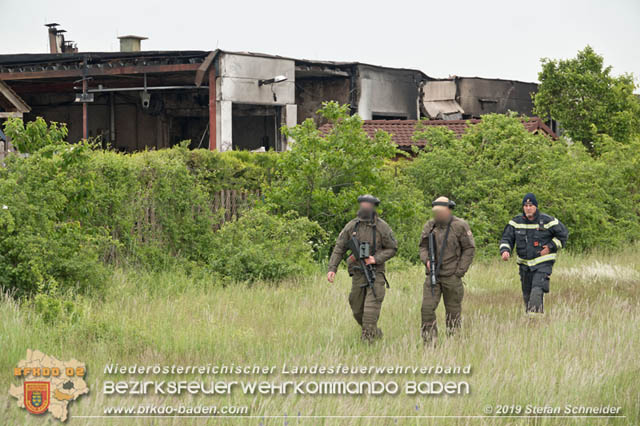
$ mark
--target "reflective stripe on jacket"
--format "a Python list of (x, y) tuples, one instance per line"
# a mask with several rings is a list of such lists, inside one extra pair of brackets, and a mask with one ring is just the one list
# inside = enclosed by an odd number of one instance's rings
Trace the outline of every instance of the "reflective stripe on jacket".
[[(530, 220), (522, 214), (515, 217), (505, 226), (499, 248), (501, 253), (506, 251), (511, 252), (515, 247), (517, 256), (517, 263), (531, 267), (537, 267), (540, 265), (552, 265), (556, 258), (556, 254), (561, 248), (565, 247), (568, 237), (568, 229), (557, 219), (543, 213), (537, 212), (534, 218)], [(543, 256), (539, 255), (545, 245), (550, 248), (550, 253)]]

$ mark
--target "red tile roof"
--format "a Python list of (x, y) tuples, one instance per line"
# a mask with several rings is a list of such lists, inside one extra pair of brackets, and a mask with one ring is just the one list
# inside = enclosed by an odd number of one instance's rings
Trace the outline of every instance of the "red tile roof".
[[(413, 142), (412, 137), (415, 131), (417, 120), (364, 120), (363, 127), (370, 137), (373, 137), (378, 130), (382, 130), (387, 132), (392, 135), (392, 141), (400, 147), (418, 146), (422, 146), (426, 145), (426, 141)], [(455, 133), (457, 137), (461, 137), (470, 125), (479, 123), (481, 119), (471, 119), (469, 120), (422, 120), (421, 123), (426, 126), (444, 126)], [(523, 120), (523, 124), (526, 129), (533, 133), (541, 132), (550, 136), (555, 139), (557, 137), (553, 131), (538, 117), (533, 117), (526, 121)], [(331, 124), (325, 124), (319, 128), (324, 133), (328, 132), (331, 128)]]

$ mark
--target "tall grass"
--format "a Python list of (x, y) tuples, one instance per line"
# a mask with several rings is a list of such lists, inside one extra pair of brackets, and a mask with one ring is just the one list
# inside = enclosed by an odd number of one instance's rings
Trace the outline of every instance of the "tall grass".
[[(621, 253), (580, 255), (562, 254), (555, 269), (545, 306), (547, 314), (536, 322), (524, 316), (516, 265), (495, 260), (474, 264), (466, 278), (463, 333), (453, 338), (441, 337), (436, 349), (424, 349), (419, 338), (420, 306), (424, 270), (391, 263), (388, 274), (391, 284), (384, 303), (380, 324), (386, 335), (382, 341), (372, 345), (363, 344), (347, 303), (350, 280), (342, 270), (335, 284), (327, 284), (322, 273), (278, 283), (223, 287), (211, 283), (208, 277), (190, 277), (177, 270), (151, 274), (132, 270), (115, 270), (103, 299), (79, 298), (83, 313), (78, 321), (46, 323), (28, 307), (20, 307), (8, 296), (0, 300), (0, 387), (5, 393), (12, 382), (12, 369), (31, 347), (61, 359), (75, 358), (87, 363), (90, 393), (71, 404), (69, 424), (116, 425), (123, 424), (340, 424), (638, 424), (640, 420), (640, 338), (640, 247)], [(113, 362), (124, 364), (199, 365), (213, 364), (304, 365), (472, 365), (472, 375), (453, 378), (470, 382), (470, 395), (444, 396), (304, 396), (296, 395), (246, 396), (238, 392), (230, 396), (104, 396), (102, 390), (104, 365)], [(251, 416), (288, 415), (284, 418), (219, 419), (77, 418), (82, 415), (100, 415), (105, 406), (179, 402), (188, 403), (248, 405)], [(620, 405), (625, 419), (409, 418), (403, 416), (482, 416), (485, 405)], [(0, 424), (43, 424), (43, 420), (15, 407), (15, 399), (7, 397), (0, 405)], [(384, 415), (390, 418), (354, 418), (304, 419), (310, 415)], [(244, 379), (293, 380), (279, 374)], [(387, 377), (400, 383), (420, 377), (406, 375)], [(443, 380), (447, 377), (422, 376), (422, 380)], [(444, 318), (442, 303), (437, 314), (441, 325)], [(147, 376), (149, 380), (168, 380), (166, 376)], [(207, 381), (218, 377), (188, 376)]]

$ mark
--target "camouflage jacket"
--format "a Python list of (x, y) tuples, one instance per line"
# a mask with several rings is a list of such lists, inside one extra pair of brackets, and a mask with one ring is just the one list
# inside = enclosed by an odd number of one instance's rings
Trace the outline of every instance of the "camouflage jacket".
[[(473, 236), (469, 226), (467, 222), (455, 216), (452, 216), (451, 227), (448, 237), (439, 273), (440, 276), (450, 276), (455, 275), (461, 278), (466, 273), (472, 262), (475, 252), (475, 244)], [(429, 259), (429, 244), (428, 237), (430, 232), (435, 232), (436, 249), (435, 258), (437, 263), (438, 262), (447, 227), (447, 224), (438, 224), (432, 219), (426, 223), (423, 229), (419, 246), (421, 260), (425, 265)]]
[[(356, 218), (347, 223), (339, 235), (329, 261), (328, 271), (337, 271), (338, 266), (348, 250), (348, 243), (355, 229), (356, 237), (359, 242), (367, 242), (373, 246), (374, 240), (373, 232), (375, 228), (375, 248), (373, 256), (376, 260), (376, 270), (384, 272), (384, 263), (395, 255), (397, 251), (397, 242), (389, 225), (383, 220), (376, 215), (375, 220), (375, 227), (373, 221), (363, 220)], [(349, 274), (353, 275), (355, 265), (348, 261)]]

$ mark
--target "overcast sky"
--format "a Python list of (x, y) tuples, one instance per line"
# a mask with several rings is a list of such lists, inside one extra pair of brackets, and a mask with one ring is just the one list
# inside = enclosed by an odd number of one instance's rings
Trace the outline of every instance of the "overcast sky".
[(612, 65), (614, 73), (633, 72), (637, 83), (640, 75), (640, 0), (605, 0), (471, 1), (335, 0), (304, 1), (276, 0), (251, 1), (236, 0), (197, 2), (188, 0), (164, 1), (109, 0), (103, 1), (0, 0), (0, 53), (32, 53), (47, 52), (48, 46), (45, 23), (56, 22), (68, 31), (67, 38), (76, 41), (81, 51), (118, 51), (118, 35), (132, 34), (150, 37), (143, 44), (143, 50), (211, 50), (217, 47), (226, 50), (260, 52), (298, 58), (362, 62), (387, 66), (419, 69), (432, 77), (446, 77), (450, 75), (492, 77), (536, 82), (540, 57), (563, 58), (572, 57), (588, 43)]

